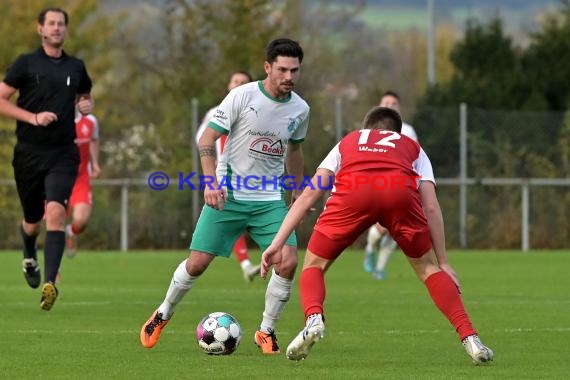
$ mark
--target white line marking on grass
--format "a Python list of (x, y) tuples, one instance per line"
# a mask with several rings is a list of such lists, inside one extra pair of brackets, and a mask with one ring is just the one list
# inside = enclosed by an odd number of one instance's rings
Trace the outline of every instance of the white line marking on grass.
[[(110, 330), (74, 330), (70, 329), (64, 330), (39, 330), (35, 329), (21, 330), (9, 330), (3, 329), (2, 331), (6, 333), (21, 334), (102, 334), (108, 334)], [(491, 331), (497, 333), (525, 333), (548, 332), (570, 332), (570, 327), (553, 327), (551, 328), (521, 328), (495, 329)], [(410, 335), (433, 334), (439, 334), (452, 331), (450, 330), (383, 330), (378, 332), (388, 335)], [(194, 335), (194, 331), (183, 329), (171, 329), (163, 331), (163, 334), (174, 335)], [(112, 334), (139, 334), (139, 329), (128, 330), (113, 330)], [(342, 335), (354, 335), (354, 331), (336, 331), (332, 333)], [(292, 333), (285, 331), (279, 331), (280, 334), (287, 335), (292, 335)], [(361, 332), (364, 334), (379, 333), (366, 330)]]
[[(562, 327), (530, 328), (526, 328), (518, 327), (520, 328), (497, 329), (493, 329), (492, 332), (503, 333), (523, 333), (532, 332), (530, 333), (539, 332), (570, 332), (570, 327)], [(433, 334), (439, 334), (451, 331), (451, 330), (386, 330), (378, 332), (389, 335), (410, 335)], [(339, 331), (338, 334), (342, 335), (347, 334), (353, 335), (355, 331)], [(364, 334), (377, 333), (372, 331), (366, 330), (361, 332)]]

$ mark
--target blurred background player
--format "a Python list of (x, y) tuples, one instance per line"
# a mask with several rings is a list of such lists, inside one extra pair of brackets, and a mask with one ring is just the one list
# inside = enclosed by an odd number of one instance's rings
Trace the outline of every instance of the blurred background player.
[[(260, 269), (260, 265), (253, 265), (250, 260), (246, 239), (246, 234), (240, 236), (233, 247), (233, 251), (241, 267), (245, 281), (248, 282), (252, 282), (255, 277), (259, 274)], [(248, 72), (239, 70), (232, 72), (227, 86), (228, 92), (239, 86), (252, 81), (252, 77)], [(196, 135), (196, 143), (197, 143), (207, 127), (209, 122), (214, 115), (217, 106), (210, 109), (205, 115)], [(222, 155), (225, 145), (227, 139), (227, 135), (222, 135), (216, 142), (216, 151), (218, 159)]]
[(99, 159), (100, 146), (99, 139), (99, 125), (95, 116), (91, 114), (85, 115), (77, 113), (75, 121), (76, 131), (76, 137), (75, 142), (79, 150), (80, 160), (78, 175), (73, 188), (69, 202), (68, 208), (68, 212), (71, 217), (71, 222), (65, 226), (66, 242), (66, 253), (68, 257), (74, 257), (77, 252), (77, 235), (83, 232), (86, 228), (90, 218), (92, 210), (92, 191), (91, 178), (95, 178), (99, 176), (100, 172)]
[[(375, 224), (368, 230), (367, 241), (365, 249), (364, 268), (368, 273), (372, 273), (374, 277), (379, 280), (383, 280), (386, 275), (386, 266), (390, 257), (397, 247), (397, 244), (385, 228), (378, 224)], [(397, 111), (401, 114), (400, 105), (400, 99), (398, 94), (392, 91), (386, 91), (381, 97), (379, 106), (393, 109)], [(402, 122), (401, 134), (405, 135), (418, 142), (417, 134), (412, 126), (406, 123)], [(378, 255), (376, 258), (375, 254), (378, 250)]]

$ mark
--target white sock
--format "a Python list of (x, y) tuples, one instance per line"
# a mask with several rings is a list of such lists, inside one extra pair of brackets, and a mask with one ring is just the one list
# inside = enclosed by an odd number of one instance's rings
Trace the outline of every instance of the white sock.
[(265, 298), (265, 308), (263, 314), (263, 319), (259, 329), (262, 331), (268, 333), (275, 330), (275, 326), (278, 319), (279, 319), (290, 296), (292, 284), (292, 280), (281, 277), (273, 271), (267, 287)]
[(379, 252), (378, 259), (376, 265), (376, 271), (384, 271), (386, 267), (388, 261), (394, 251), (389, 247), (385, 248), (382, 248)]
[(252, 265), (249, 259), (246, 259), (241, 262), (240, 263), (241, 269), (245, 271), (247, 269), (251, 267)]
[(396, 249), (397, 248), (397, 244), (395, 240), (389, 234), (385, 234), (380, 242), (380, 248), (388, 248), (392, 250), (392, 251)]
[(72, 236), (74, 235), (71, 224), (67, 224), (65, 227), (65, 232), (68, 236)]
[(367, 242), (366, 247), (365, 249), (367, 253), (373, 254), (373, 253), (378, 242), (382, 236), (374, 224), (373, 226), (369, 228), (367, 236)]
[(186, 270), (186, 259), (179, 264), (172, 277), (171, 283), (167, 291), (165, 299), (158, 309), (162, 316), (163, 319), (170, 319), (176, 306), (183, 298), (190, 289), (198, 277), (190, 276)]

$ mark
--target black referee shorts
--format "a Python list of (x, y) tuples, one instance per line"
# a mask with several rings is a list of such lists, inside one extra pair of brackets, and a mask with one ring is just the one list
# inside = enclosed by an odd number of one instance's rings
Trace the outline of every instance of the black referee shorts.
[(46, 202), (55, 201), (66, 207), (77, 176), (79, 161), (79, 153), (76, 144), (59, 147), (47, 147), (17, 143), (14, 149), (14, 155), (12, 164), (18, 193), (24, 214), (24, 218), (27, 223), (37, 223), (43, 218)]

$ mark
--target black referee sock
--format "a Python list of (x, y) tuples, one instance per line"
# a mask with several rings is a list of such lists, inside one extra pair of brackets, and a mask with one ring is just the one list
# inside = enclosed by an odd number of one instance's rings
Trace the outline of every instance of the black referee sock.
[(23, 241), (24, 247), (23, 254), (24, 252), (24, 258), (32, 258), (37, 260), (37, 248), (36, 243), (38, 235), (27, 235), (24, 230), (22, 224), (20, 224), (19, 232), (21, 237)]
[(55, 283), (56, 277), (58, 273), (62, 258), (65, 246), (65, 233), (62, 231), (47, 231), (44, 244), (45, 270), (45, 281)]

